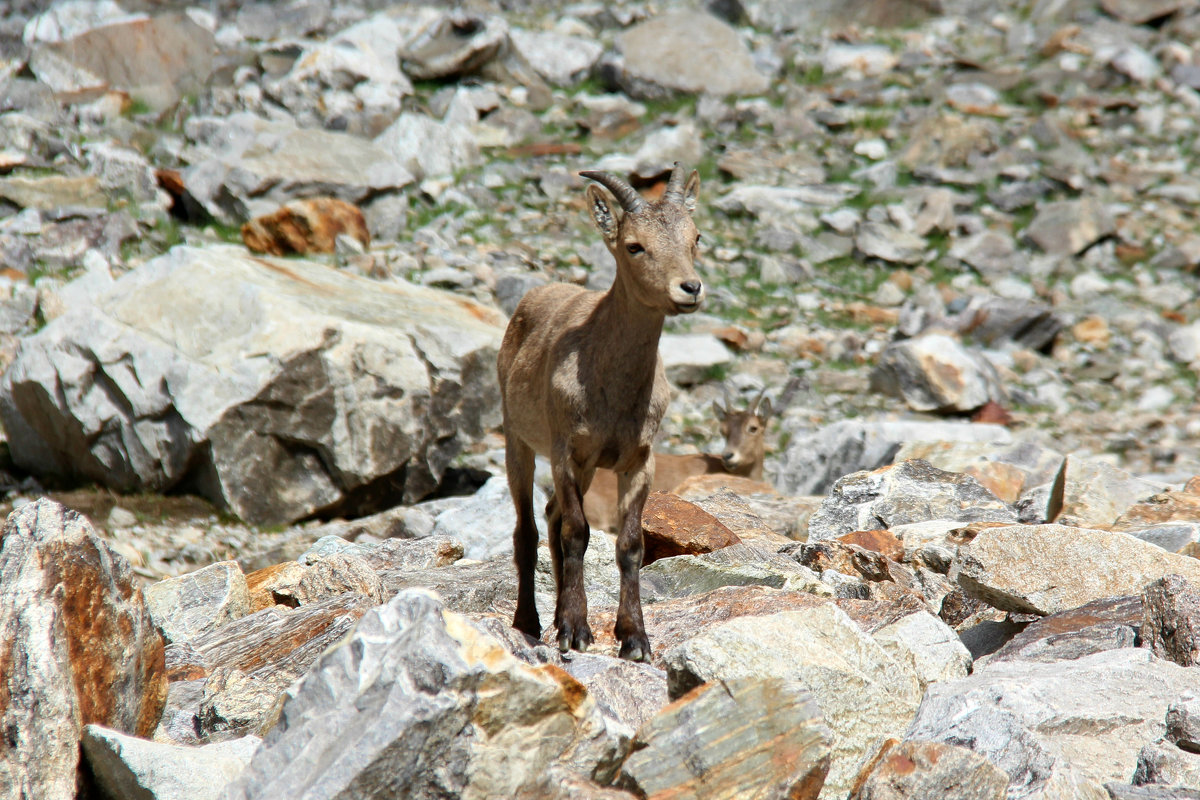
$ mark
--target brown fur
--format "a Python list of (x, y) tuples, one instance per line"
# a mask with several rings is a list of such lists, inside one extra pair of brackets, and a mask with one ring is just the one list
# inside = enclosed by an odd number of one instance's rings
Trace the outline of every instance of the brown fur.
[[(725, 445), (721, 456), (706, 454), (679, 455), (656, 453), (651, 491), (673, 491), (688, 478), (709, 474), (728, 474), (762, 481), (766, 425), (772, 413), (771, 402), (760, 394), (747, 410), (734, 412), (714, 401), (713, 409), (718, 418)], [(593, 528), (614, 532), (618, 521), (618, 489), (616, 474), (607, 469), (598, 469), (584, 500), (585, 515)]]
[(583, 582), (583, 557), (590, 535), (582, 501), (598, 466), (618, 472), (620, 529), (616, 545), (621, 584), (616, 630), (622, 657), (645, 661), (651, 654), (642, 619), (638, 579), (643, 553), (640, 518), (653, 473), (652, 444), (670, 395), (657, 345), (666, 316), (698, 309), (704, 294), (693, 265), (699, 236), (691, 219), (700, 180), (694, 171), (685, 183), (677, 164), (663, 199), (655, 203), (643, 202), (627, 184), (604, 173), (583, 173), (613, 190), (617, 197), (594, 184), (587, 187), (588, 207), (618, 267), (612, 288), (602, 294), (561, 283), (533, 289), (521, 301), (507, 326), (498, 361), (505, 434), (508, 480), (518, 516), (513, 539), (519, 591), (513, 626), (536, 638), (542, 633), (532, 591), (537, 541), (532, 504), (534, 453), (550, 458), (554, 490), (546, 509), (550, 549), (557, 589), (555, 620), (559, 649), (585, 650), (592, 641)]

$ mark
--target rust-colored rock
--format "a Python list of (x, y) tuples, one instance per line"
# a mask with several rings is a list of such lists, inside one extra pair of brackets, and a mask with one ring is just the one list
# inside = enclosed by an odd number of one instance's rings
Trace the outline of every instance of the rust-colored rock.
[(1200, 665), (1200, 587), (1179, 575), (1171, 574), (1148, 585), (1142, 595), (1143, 604), (1140, 630), (1141, 646), (1149, 649), (1156, 655), (1185, 667)]
[[(787, 611), (799, 611), (835, 604), (866, 631), (870, 633), (911, 614), (927, 610), (918, 596), (906, 595), (893, 602), (881, 602), (873, 600), (836, 600), (799, 591), (779, 589), (760, 585), (724, 586), (707, 593), (645, 605), (643, 611), (646, 630), (652, 645), (652, 664), (663, 668), (662, 655), (708, 628), (738, 617), (770, 615)], [(599, 652), (617, 647), (613, 634), (615, 608), (589, 615), (589, 620)]]
[(363, 214), (357, 206), (335, 198), (321, 197), (291, 201), (273, 213), (253, 219), (242, 226), (241, 232), (244, 244), (254, 252), (280, 256), (284, 255), (334, 252), (338, 235), (346, 235), (356, 240), (365, 247), (369, 245), (370, 237)]
[(1125, 510), (1112, 525), (1112, 530), (1123, 531), (1139, 530), (1154, 525), (1172, 522), (1200, 522), (1200, 481), (1193, 478), (1182, 491), (1167, 491), (1153, 496), (1146, 500), (1136, 503)]
[(887, 558), (878, 552), (835, 540), (802, 543), (799, 547), (796, 554), (800, 563), (818, 572), (833, 570), (849, 576), (856, 576), (868, 581), (887, 581), (892, 580)]
[(643, 564), (649, 564), (661, 558), (683, 555), (695, 555), (711, 552), (740, 542), (739, 538), (715, 517), (695, 505), (667, 492), (652, 492), (645, 503), (642, 520), (645, 554)]
[(1010, 412), (997, 402), (990, 400), (974, 412), (971, 417), (972, 422), (981, 423), (1005, 425), (1010, 425), (1014, 423), (1014, 418)]
[(296, 608), (301, 602), (299, 585), (308, 568), (296, 561), (290, 561), (277, 564), (257, 570), (245, 576), (250, 599), (250, 612), (252, 613), (278, 605)]
[(959, 800), (1004, 800), (1009, 784), (1008, 774), (984, 757), (965, 747), (934, 741), (898, 741), (893, 738), (884, 742), (879, 751), (862, 769), (849, 796), (850, 800), (924, 800), (928, 798), (955, 798)]
[(297, 677), (305, 671), (325, 648), (342, 637), (356, 621), (375, 604), (372, 600), (357, 592), (347, 592), (296, 608), (272, 607), (237, 620), (192, 640), (182, 647), (173, 645), (167, 649), (167, 665), (174, 679), (207, 677), (219, 668), (238, 670), (252, 676), (267, 676), (286, 671)]
[[(743, 586), (726, 586), (704, 594), (644, 605), (643, 612), (646, 630), (651, 642), (653, 663), (661, 667), (662, 654), (708, 627), (742, 616), (760, 616), (781, 612), (807, 609), (830, 603), (831, 599), (797, 591), (776, 589), (758, 585)], [(604, 647), (616, 647), (613, 631), (615, 620), (615, 608), (591, 615), (590, 624), (598, 646)]]
[(887, 530), (878, 529), (867, 531), (857, 531), (838, 536), (835, 541), (852, 545), (879, 553), (894, 561), (902, 561), (905, 551), (904, 546), (894, 534)]
[(723, 489), (729, 490), (738, 495), (760, 495), (779, 498), (780, 494), (773, 485), (746, 477), (727, 474), (715, 473), (692, 476), (686, 479), (673, 488), (672, 493), (683, 498), (708, 496)]
[(55, 797), (61, 796), (57, 787), (74, 786), (79, 740), (84, 725), (94, 723), (146, 738), (156, 727), (166, 699), (163, 638), (151, 620), (127, 562), (95, 534), (87, 518), (45, 498), (12, 512), (0, 537), (0, 675), (0, 731), (0, 782), (17, 788), (17, 796)]

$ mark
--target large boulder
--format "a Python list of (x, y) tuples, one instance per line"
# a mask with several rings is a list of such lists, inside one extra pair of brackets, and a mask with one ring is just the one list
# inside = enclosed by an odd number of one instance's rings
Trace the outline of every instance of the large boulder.
[(980, 530), (970, 542), (960, 548), (949, 574), (967, 593), (1001, 610), (1046, 615), (1074, 608), (1099, 599), (1140, 593), (1146, 584), (1173, 573), (1200, 583), (1200, 560), (1167, 552), (1127, 534), (1050, 524), (1001, 526)]
[(1142, 746), (1166, 733), (1165, 717), (1169, 705), (1195, 685), (1190, 670), (1159, 659), (1143, 649), (1117, 649), (1093, 654), (1076, 660), (1045, 663), (1010, 661), (995, 663), (967, 678), (930, 685), (906, 738), (966, 745), (1008, 773), (1011, 781), (1007, 795), (1009, 799), (1069, 797), (1108, 800), (1102, 783), (1127, 779), (1133, 774)]
[(869, 472), (857, 472), (840, 479), (809, 521), (808, 532), (810, 542), (830, 539), (855, 531), (866, 531), (898, 525), (942, 519), (956, 520), (965, 523), (985, 521), (1000, 522), (1017, 522), (1016, 512), (970, 476), (936, 469), (927, 462), (916, 459)]
[(1013, 437), (1003, 426), (950, 421), (938, 422), (907, 420), (851, 420), (839, 421), (815, 430), (796, 425), (789, 426), (790, 438), (776, 483), (784, 493), (810, 495), (827, 493), (839, 478), (860, 470), (872, 470), (891, 463), (903, 445), (916, 442), (970, 442), (993, 445), (1010, 445)]
[(830, 765), (829, 747), (830, 733), (811, 694), (801, 684), (776, 678), (748, 678), (701, 685), (642, 726), (635, 740), (634, 751), (622, 767), (622, 781), (641, 796), (710, 798), (714, 800), (732, 800), (750, 797), (817, 800)]
[(769, 81), (756, 68), (750, 53), (733, 28), (715, 17), (702, 12), (680, 10), (653, 17), (623, 32), (617, 41), (624, 60), (616, 72), (617, 80), (629, 94), (640, 97), (659, 97), (675, 92), (704, 92), (716, 95), (758, 94), (766, 90)]
[(448, 611), (429, 592), (402, 591), (391, 602), (368, 613), (346, 640), (325, 652), (308, 674), (287, 691), (276, 723), (244, 773), (226, 789), (226, 800), (257, 798), (436, 797), (514, 797), (533, 790), (549, 767), (562, 766), (603, 783), (609, 782), (625, 753), (629, 729), (611, 729), (596, 704), (581, 684), (555, 665), (531, 666), (516, 659), (496, 639), (473, 627), (465, 618)]
[(83, 726), (94, 723), (139, 736), (149, 736), (157, 724), (167, 696), (163, 640), (136, 590), (129, 564), (96, 535), (86, 518), (51, 501), (39, 499), (10, 514), (0, 539), (0, 715), (0, 799), (36, 797), (48, 800), (73, 800), (76, 795), (76, 772)]
[(799, 683), (813, 693), (833, 734), (831, 768), (821, 796), (826, 800), (846, 796), (861, 758), (875, 751), (887, 736), (902, 736), (915, 713), (921, 694), (916, 676), (897, 661), (842, 610), (829, 603), (803, 611), (791, 611), (765, 616), (736, 618), (707, 629), (664, 654), (671, 694), (675, 697), (704, 682), (751, 678), (781, 678)]
[(124, 276), (90, 303), (80, 303), (19, 345), (14, 362), (0, 382), (0, 411), (15, 463), (36, 475), (54, 479), (93, 481), (121, 491), (163, 491), (186, 487), (252, 523), (283, 523), (323, 510), (362, 513), (400, 501), (414, 502), (433, 490), (461, 445), (498, 421), (498, 393), (494, 365), (503, 327), (502, 314), (459, 297), (397, 281), (383, 285), (302, 260), (281, 261), (248, 256), (240, 247), (178, 248)]

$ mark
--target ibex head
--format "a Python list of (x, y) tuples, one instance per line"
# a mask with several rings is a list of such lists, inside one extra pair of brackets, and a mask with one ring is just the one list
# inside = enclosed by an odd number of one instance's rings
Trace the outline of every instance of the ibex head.
[(718, 400), (713, 402), (713, 410), (719, 421), (721, 433), (725, 440), (725, 446), (722, 456), (723, 465), (728, 472), (737, 475), (760, 473), (754, 477), (760, 477), (765, 450), (765, 436), (767, 424), (773, 412), (770, 398), (764, 398), (765, 390), (758, 395), (745, 411), (733, 411), (729, 393), (726, 388), (724, 408)]
[(617, 280), (640, 303), (668, 315), (693, 312), (700, 307), (704, 296), (704, 287), (695, 270), (694, 262), (700, 236), (690, 216), (696, 207), (700, 176), (694, 170), (685, 180), (682, 168), (676, 162), (662, 199), (652, 203), (647, 201), (625, 181), (607, 172), (584, 171), (579, 174), (605, 186), (609, 192), (592, 183), (586, 190), (590, 212), (608, 248), (617, 262)]

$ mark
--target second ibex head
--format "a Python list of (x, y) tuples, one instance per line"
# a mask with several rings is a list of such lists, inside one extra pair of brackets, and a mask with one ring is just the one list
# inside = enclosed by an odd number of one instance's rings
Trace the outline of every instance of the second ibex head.
[(586, 171), (579, 173), (603, 186), (588, 185), (587, 200), (590, 212), (608, 248), (617, 262), (616, 289), (627, 293), (638, 302), (665, 315), (693, 312), (700, 308), (705, 291), (694, 265), (700, 236), (691, 216), (696, 206), (700, 175), (695, 171), (685, 178), (683, 169), (676, 162), (661, 200), (648, 202), (624, 180), (607, 172)]

